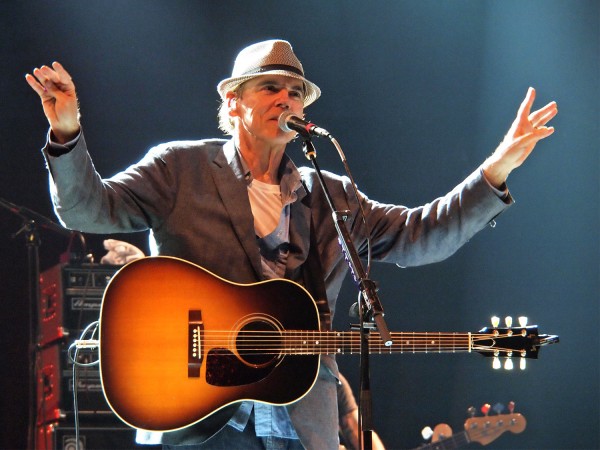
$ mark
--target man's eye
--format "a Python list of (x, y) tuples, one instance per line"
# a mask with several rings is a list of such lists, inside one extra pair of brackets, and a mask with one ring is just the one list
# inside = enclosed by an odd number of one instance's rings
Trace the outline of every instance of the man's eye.
[[(302, 100), (304, 97), (304, 92), (301, 90), (290, 90), (289, 89), (288, 94), (290, 97)], [(280, 86), (276, 85), (268, 85), (268, 84), (263, 86), (263, 89), (269, 92), (276, 93), (280, 92), (284, 88)]]

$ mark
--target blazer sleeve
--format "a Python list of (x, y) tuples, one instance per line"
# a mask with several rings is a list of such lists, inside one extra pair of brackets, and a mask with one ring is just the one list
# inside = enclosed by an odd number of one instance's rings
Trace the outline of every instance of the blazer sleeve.
[(94, 233), (114, 233), (142, 231), (156, 226), (161, 217), (166, 216), (173, 203), (174, 192), (173, 178), (164, 159), (167, 151), (165, 147), (158, 146), (153, 149), (138, 163), (108, 179), (102, 179), (95, 169), (87, 149), (83, 133), (72, 150), (59, 156), (51, 156), (47, 144), (43, 151), (49, 171), (50, 192), (55, 211), (62, 224), (68, 228), (80, 231)]
[[(359, 199), (367, 219), (367, 226), (362, 220), (359, 206), (348, 178), (326, 173), (328, 188), (332, 194), (337, 209), (349, 210), (351, 219), (346, 223), (351, 233), (351, 238), (361, 257), (367, 257), (367, 229), (370, 230), (373, 259), (393, 263), (403, 267), (422, 265), (437, 262), (445, 259), (454, 253), (472, 237), (487, 226), (513, 203), (512, 197), (501, 198), (493, 189), (485, 179), (481, 170), (477, 169), (447, 194), (421, 206), (415, 207), (377, 202), (359, 191)], [(330, 212), (322, 198), (322, 192), (314, 174), (305, 172), (308, 188), (317, 198), (317, 204), (325, 204), (318, 211), (315, 221), (319, 226), (321, 253), (329, 266), (339, 263), (339, 250), (335, 228), (326, 224), (332, 223)]]

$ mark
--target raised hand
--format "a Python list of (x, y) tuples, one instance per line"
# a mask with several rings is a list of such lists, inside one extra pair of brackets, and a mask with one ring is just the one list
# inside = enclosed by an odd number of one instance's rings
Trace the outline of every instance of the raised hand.
[(526, 96), (521, 104), (516, 117), (504, 139), (493, 153), (482, 165), (485, 176), (492, 185), (499, 187), (505, 182), (510, 172), (521, 165), (525, 161), (539, 141), (551, 135), (554, 131), (554, 127), (547, 127), (546, 124), (556, 115), (558, 111), (556, 102), (551, 102), (542, 108), (530, 113), (535, 97), (535, 92), (534, 88), (529, 88)]
[(42, 102), (44, 113), (48, 120), (54, 136), (59, 143), (65, 143), (77, 136), (80, 129), (78, 103), (75, 86), (70, 75), (59, 62), (53, 62), (51, 68), (45, 65), (39, 68), (34, 68), (33, 74), (25, 74), (26, 81), (39, 96)]

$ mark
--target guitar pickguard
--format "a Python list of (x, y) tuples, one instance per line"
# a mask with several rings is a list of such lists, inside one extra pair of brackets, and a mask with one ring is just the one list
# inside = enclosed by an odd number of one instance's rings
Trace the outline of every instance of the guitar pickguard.
[(216, 348), (209, 350), (206, 361), (206, 382), (211, 385), (224, 387), (229, 386), (237, 386), (251, 384), (259, 381), (268, 376), (275, 365), (271, 365), (264, 367), (251, 367), (241, 361), (229, 350), (222, 348)]

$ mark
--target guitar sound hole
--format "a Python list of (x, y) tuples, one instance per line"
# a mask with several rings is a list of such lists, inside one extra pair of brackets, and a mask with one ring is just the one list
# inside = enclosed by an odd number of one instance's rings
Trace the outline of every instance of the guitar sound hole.
[(243, 326), (238, 334), (236, 338), (236, 347), (239, 357), (247, 364), (257, 367), (268, 365), (273, 361), (279, 359), (281, 352), (282, 339), (279, 331), (274, 324), (264, 321), (253, 321)]

